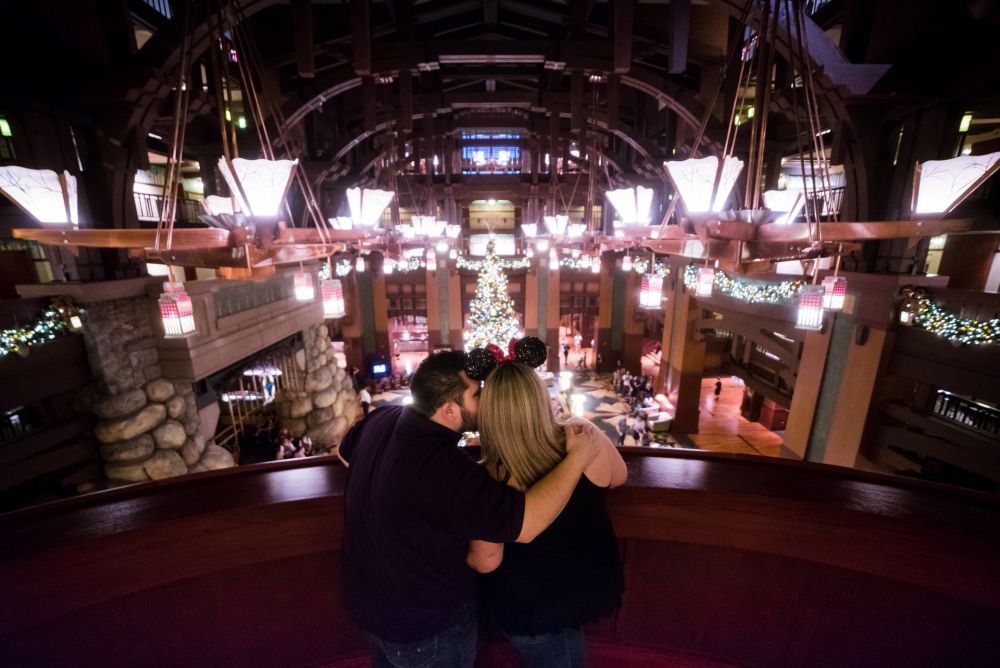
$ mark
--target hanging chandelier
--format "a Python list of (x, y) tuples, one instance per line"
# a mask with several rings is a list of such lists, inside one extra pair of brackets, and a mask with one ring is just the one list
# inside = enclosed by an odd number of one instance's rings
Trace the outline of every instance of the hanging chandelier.
[(562, 236), (565, 232), (570, 219), (565, 215), (556, 215), (554, 216), (544, 216), (543, 219), (544, 223), (550, 234)]
[(693, 158), (681, 161), (665, 161), (664, 166), (669, 177), (684, 203), (687, 213), (692, 214), (719, 212), (723, 209), (744, 165), (743, 161), (732, 156), (725, 156), (721, 171), (719, 169), (719, 158), (714, 155), (702, 158)]
[(231, 195), (241, 211), (252, 217), (259, 218), (272, 218), (277, 217), (298, 165), (298, 160), (279, 160), (234, 158), (230, 159), (223, 157), (219, 159), (218, 167), (230, 190)]
[(347, 192), (347, 199), (353, 221), (355, 227), (369, 228), (376, 227), (385, 209), (391, 202), (395, 194), (390, 191), (371, 189), (349, 188)]
[(626, 226), (640, 226), (649, 224), (653, 197), (653, 189), (642, 186), (607, 191), (606, 195), (616, 212), (622, 224)]

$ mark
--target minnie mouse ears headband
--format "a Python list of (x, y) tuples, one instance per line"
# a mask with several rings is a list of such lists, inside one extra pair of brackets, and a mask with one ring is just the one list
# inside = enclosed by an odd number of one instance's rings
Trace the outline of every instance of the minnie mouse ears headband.
[(484, 348), (476, 348), (466, 354), (465, 371), (472, 380), (483, 381), (498, 364), (505, 361), (515, 361), (533, 368), (537, 367), (544, 363), (547, 357), (547, 348), (544, 342), (535, 336), (527, 336), (519, 340), (511, 339), (508, 346), (508, 352), (506, 356), (500, 348), (493, 343)]

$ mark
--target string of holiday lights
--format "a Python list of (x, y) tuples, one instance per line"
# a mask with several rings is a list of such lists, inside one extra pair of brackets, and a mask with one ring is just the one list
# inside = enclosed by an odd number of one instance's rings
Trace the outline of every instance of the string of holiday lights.
[[(797, 297), (805, 281), (801, 280), (774, 282), (757, 281), (738, 277), (731, 276), (721, 271), (715, 271), (714, 289), (721, 293), (733, 298), (749, 303), (781, 303), (789, 301)], [(694, 289), (697, 283), (698, 273), (698, 267), (689, 264), (684, 270), (684, 284), (690, 289)]]
[(653, 273), (665, 277), (670, 274), (670, 267), (665, 263), (658, 261), (656, 262), (652, 272), (648, 271), (650, 262), (647, 258), (632, 258), (632, 270), (639, 274)]
[[(526, 269), (530, 267), (531, 262), (529, 258), (525, 257), (516, 258), (512, 259), (508, 258), (499, 258), (494, 256), (495, 261), (504, 269)], [(479, 272), (483, 270), (485, 260), (481, 259), (470, 259), (461, 254), (456, 260), (456, 266), (460, 269), (469, 270)]]
[(591, 270), (594, 263), (599, 261), (599, 260), (590, 256), (584, 255), (578, 258), (570, 257), (562, 257), (559, 262), (560, 267), (578, 270)]
[(520, 334), (512, 300), (507, 291), (507, 278), (504, 272), (504, 261), (493, 254), (493, 241), (487, 244), (487, 254), (479, 263), (481, 267), (477, 280), (476, 294), (470, 305), (470, 333), (465, 343), (466, 352), (493, 343), (505, 351), (511, 338), (519, 338)]
[[(423, 258), (419, 257), (412, 257), (397, 261), (388, 257), (383, 259), (383, 273), (387, 273), (396, 272), (405, 273), (426, 268), (426, 264)], [(385, 271), (390, 265), (392, 270)]]
[(68, 328), (61, 314), (54, 309), (49, 308), (28, 327), (17, 327), (0, 330), (0, 357), (6, 356), (7, 354), (25, 350), (37, 345), (45, 343), (69, 332)]
[(903, 309), (909, 312), (910, 316), (909, 324), (958, 344), (981, 345), (994, 345), (1000, 335), (1000, 317), (982, 321), (964, 318), (935, 304), (926, 290), (919, 288), (905, 287), (902, 291), (904, 303)]

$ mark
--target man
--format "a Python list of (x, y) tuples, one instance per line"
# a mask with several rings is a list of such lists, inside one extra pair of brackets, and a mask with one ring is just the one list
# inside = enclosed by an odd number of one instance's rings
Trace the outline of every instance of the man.
[(570, 347), (568, 343), (564, 342), (563, 347), (564, 362), (564, 366), (568, 364), (568, 358), (570, 350)]
[[(498, 482), (456, 446), (462, 432), (475, 429), (480, 385), (464, 373), (465, 354), (457, 350), (431, 354), (419, 367), (411, 380), (412, 405), (383, 407), (352, 427), (341, 443), (338, 454), (349, 468), (345, 498), (345, 535), (343, 552), (346, 601), (351, 618), (370, 634), (374, 666), (473, 666), (476, 650), (475, 573), (467, 564), (472, 538), (490, 542), (530, 542), (558, 516), (599, 447), (589, 433), (570, 435), (565, 460), (524, 494)], [(500, 554), (494, 554), (489, 569), (499, 566)]]
[(717, 401), (721, 394), (722, 389), (723, 385), (722, 386), (721, 378), (718, 378), (714, 388), (714, 395)]
[(365, 385), (358, 394), (358, 397), (361, 404), (364, 416), (368, 415), (372, 399), (367, 385)]

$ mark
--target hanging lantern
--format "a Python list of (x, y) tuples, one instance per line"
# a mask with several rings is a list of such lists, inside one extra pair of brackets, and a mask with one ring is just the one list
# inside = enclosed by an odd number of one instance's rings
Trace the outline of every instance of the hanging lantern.
[(828, 310), (837, 311), (842, 310), (845, 302), (847, 280), (842, 277), (831, 276), (824, 278), (822, 285), (824, 293), (823, 307)]
[(365, 268), (365, 261), (363, 256), (359, 255), (358, 256), (355, 261), (355, 271), (359, 273), (364, 272)]
[(525, 257), (529, 258), (529, 259), (534, 257), (534, 250), (530, 247), (528, 247), (525, 251)]
[(431, 249), (428, 249), (425, 257), (426, 269), (429, 271), (437, 271), (437, 260), (435, 252)]
[(314, 299), (315, 295), (315, 290), (311, 275), (300, 271), (294, 275), (294, 292), (297, 301), (310, 301)]
[(192, 301), (180, 283), (173, 284), (165, 283), (164, 290), (159, 299), (159, 307), (166, 337), (174, 337), (183, 336), (196, 331)]
[(445, 233), (448, 238), (454, 239), (458, 237), (461, 231), (461, 225), (455, 224), (447, 224), (445, 228)]
[(901, 305), (899, 315), (899, 321), (902, 326), (912, 327), (914, 323), (914, 319), (916, 311), (916, 307), (914, 303), (910, 301), (906, 301)]
[(67, 171), (60, 173), (44, 169), (30, 169), (18, 166), (10, 165), (0, 167), (0, 192), (42, 224), (68, 224), (75, 227), (79, 224), (77, 189), (77, 179)]
[(559, 261), (559, 257), (557, 252), (555, 248), (551, 248), (549, 251), (549, 262), (551, 266), (557, 266)]
[(664, 166), (676, 190), (683, 200), (686, 210), (690, 213), (718, 212), (723, 208), (736, 181), (744, 165), (743, 161), (731, 156), (725, 157), (717, 189), (715, 185), (719, 163), (718, 156), (710, 156), (702, 158), (696, 158), (680, 161), (664, 161)]
[(640, 308), (657, 309), (661, 307), (663, 282), (663, 277), (655, 274), (645, 274), (642, 279), (640, 294)]
[(268, 218), (278, 216), (286, 193), (298, 166), (298, 160), (276, 160), (233, 158), (232, 161), (222, 156), (218, 163), (219, 170), (228, 185), (232, 197), (241, 210), (251, 216)]
[(389, 257), (385, 257), (383, 263), (383, 275), (389, 275), (393, 274), (395, 267), (395, 261)]
[(616, 211), (623, 225), (628, 226), (647, 225), (649, 221), (653, 195), (653, 189), (641, 186), (634, 188), (629, 188), (607, 191), (606, 196)]
[(581, 223), (574, 224), (567, 225), (567, 235), (572, 238), (577, 238), (583, 236), (586, 230), (586, 225)]
[(450, 259), (455, 260), (457, 259), (458, 255), (458, 253), (456, 249), (452, 248), (453, 249), (450, 249), (448, 254)]
[(632, 257), (629, 255), (625, 255), (622, 260), (622, 270), (626, 272), (631, 271), (633, 267)]
[(557, 215), (555, 216), (544, 216), (543, 219), (546, 226), (550, 234), (557, 235), (562, 235), (566, 230), (569, 220), (568, 216), (562, 215)]
[(601, 270), (601, 263), (600, 256), (595, 256), (591, 262), (591, 271), (595, 274), (599, 274)]
[(529, 238), (537, 235), (538, 227), (538, 223), (533, 223), (529, 224), (522, 224), (521, 229), (524, 236)]
[(329, 279), (322, 282), (322, 296), (324, 311), (325, 318), (342, 318), (345, 314), (345, 304), (342, 284), (339, 279)]
[(394, 197), (395, 193), (389, 191), (369, 189), (349, 188), (346, 193), (349, 206), (355, 227), (361, 227), (368, 228), (375, 227), (380, 220), (384, 211)]
[(796, 328), (816, 331), (821, 330), (823, 325), (824, 286), (808, 285), (802, 287), (799, 296), (799, 305), (797, 315)]
[(708, 267), (703, 267), (699, 269), (695, 292), (696, 296), (701, 297), (708, 297), (712, 296), (715, 276), (715, 272), (714, 268)]

